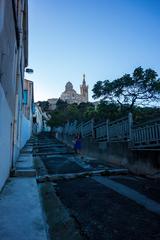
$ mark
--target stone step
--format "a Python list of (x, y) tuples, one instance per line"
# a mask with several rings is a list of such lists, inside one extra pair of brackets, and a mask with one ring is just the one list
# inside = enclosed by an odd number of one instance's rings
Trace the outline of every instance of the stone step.
[(16, 177), (35, 177), (36, 175), (36, 170), (32, 168), (33, 169), (29, 169), (26, 168), (22, 169), (16, 169), (14, 175)]

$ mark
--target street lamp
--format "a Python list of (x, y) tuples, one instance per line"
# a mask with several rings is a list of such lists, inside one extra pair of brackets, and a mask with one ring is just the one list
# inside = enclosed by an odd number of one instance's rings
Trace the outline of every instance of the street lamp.
[(26, 68), (25, 71), (25, 72), (29, 74), (33, 74), (34, 72), (34, 70), (30, 68)]

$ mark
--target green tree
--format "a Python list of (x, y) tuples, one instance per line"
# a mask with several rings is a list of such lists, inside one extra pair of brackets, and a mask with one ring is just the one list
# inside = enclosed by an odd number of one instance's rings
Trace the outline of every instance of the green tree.
[(65, 112), (60, 110), (54, 110), (51, 114), (51, 118), (48, 120), (47, 125), (51, 127), (51, 130), (54, 126), (55, 127), (61, 126), (65, 124), (67, 120), (67, 117)]
[(91, 112), (91, 108), (93, 113), (95, 107), (94, 107), (93, 103), (87, 102), (88, 103), (83, 102), (78, 105), (79, 116), (77, 120), (81, 122), (81, 121), (85, 121), (88, 120), (88, 114), (90, 110)]
[(67, 108), (68, 104), (67, 102), (62, 100), (59, 98), (56, 104), (56, 109), (59, 110), (65, 110)]
[(49, 107), (49, 102), (47, 101), (38, 101), (39, 106), (41, 107), (42, 111), (48, 111)]
[(79, 117), (79, 113), (78, 109), (77, 104), (70, 104), (67, 106), (66, 113), (68, 121), (77, 120)]
[(88, 106), (84, 112), (83, 116), (83, 120), (86, 121), (90, 120), (91, 119), (95, 119), (96, 117), (96, 113), (97, 113), (94, 106), (90, 105), (92, 106)]
[(139, 67), (134, 70), (132, 77), (129, 73), (124, 75), (120, 78), (116, 79), (112, 81), (107, 80), (103, 81), (99, 81), (94, 85), (93, 90), (93, 98), (96, 99), (102, 97), (106, 100), (114, 102), (117, 101), (120, 105), (122, 108), (124, 104), (128, 104), (130, 111), (136, 105), (143, 105), (147, 104), (151, 102), (157, 102), (160, 98), (160, 80), (158, 77), (158, 75), (154, 70), (150, 69), (143, 70), (143, 67)]

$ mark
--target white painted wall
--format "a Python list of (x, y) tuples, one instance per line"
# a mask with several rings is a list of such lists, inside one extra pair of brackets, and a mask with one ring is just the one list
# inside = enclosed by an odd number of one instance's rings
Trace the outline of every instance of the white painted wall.
[(43, 127), (43, 131), (48, 132), (52, 131), (51, 130), (51, 128), (47, 125), (47, 121), (45, 119), (43, 122), (44, 126)]
[(12, 127), (13, 121), (12, 117), (13, 117), (7, 101), (6, 100), (3, 89), (0, 83), (0, 191), (2, 187), (7, 179), (9, 175), (10, 170), (12, 163), (12, 144), (13, 136)]
[(37, 133), (39, 133), (43, 130), (43, 126), (42, 113), (41, 109), (39, 109), (39, 108), (36, 104), (35, 106), (35, 114), (37, 122)]
[[(28, 13), (27, 6), (27, 1), (21, 0), (19, 1), (18, 22), (14, 20), (13, 5), (18, 1), (4, 0), (0, 0), (0, 191), (3, 186), (9, 175), (10, 169), (14, 166), (20, 151), (21, 144), (22, 112), (22, 100), (24, 73), (24, 69), (27, 65), (28, 55), (28, 35), (26, 35), (28, 31), (27, 20)], [(27, 119), (23, 119), (23, 123), (26, 127), (23, 134), (23, 145), (30, 136), (32, 127), (32, 121), (28, 123)], [(17, 39), (15, 30), (17, 26), (21, 33)], [(20, 40), (20, 48), (17, 43), (19, 42), (18, 39)], [(25, 7), (26, 7), (24, 12), (24, 3), (26, 3)], [(25, 35), (23, 35), (23, 30), (25, 31)], [(17, 10), (17, 6), (15, 6), (16, 11)], [(19, 8), (21, 4), (22, 8)]]
[(31, 137), (32, 131), (32, 122), (29, 120), (23, 115), (22, 116), (22, 123), (21, 138), (21, 148), (24, 147), (24, 146), (27, 141)]

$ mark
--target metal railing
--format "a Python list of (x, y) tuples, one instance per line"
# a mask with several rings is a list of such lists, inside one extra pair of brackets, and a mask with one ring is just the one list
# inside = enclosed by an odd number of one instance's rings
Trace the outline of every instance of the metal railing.
[(82, 137), (90, 136), (94, 137), (97, 141), (104, 141), (102, 140), (113, 141), (128, 140), (129, 137), (131, 132), (132, 119), (132, 115), (130, 113), (127, 117), (119, 119), (115, 121), (110, 122), (107, 120), (103, 122), (96, 125), (94, 124), (94, 120), (92, 119), (89, 121), (80, 123), (79, 125), (76, 125), (75, 122), (69, 123), (66, 124), (64, 128), (64, 133), (70, 135), (77, 134), (75, 133), (79, 133), (83, 136)]
[(148, 122), (148, 126), (147, 123), (143, 126), (136, 127), (132, 129), (132, 144), (133, 148), (142, 148), (159, 147), (160, 145), (160, 120), (157, 120), (153, 122)]
[(97, 141), (106, 141), (104, 140), (108, 141), (109, 140), (108, 123), (108, 119), (107, 121), (100, 123), (95, 126), (94, 127), (94, 136)]
[(95, 136), (96, 140), (101, 141), (127, 141), (129, 140), (131, 135), (132, 121), (132, 116), (130, 113), (127, 117), (119, 119), (115, 121), (109, 122), (108, 120), (104, 122), (98, 124), (94, 127), (95, 131)]
[(75, 134), (77, 126), (77, 121), (75, 121), (71, 123), (67, 122), (65, 125), (63, 130), (64, 134), (71, 135)]
[(79, 133), (84, 137), (90, 136), (94, 137), (97, 141), (118, 142), (122, 142), (125, 141), (129, 143), (129, 147), (133, 149), (154, 148), (159, 148), (160, 146), (160, 119), (152, 121), (149, 121), (138, 126), (133, 126), (132, 115), (130, 112), (127, 117), (119, 119), (115, 121), (110, 122), (107, 120), (97, 124), (95, 124), (93, 120), (81, 123), (78, 126), (76, 121), (69, 123), (66, 124), (63, 129), (64, 134), (72, 135), (78, 133)]
[(94, 123), (93, 119), (84, 123), (83, 124), (82, 129), (82, 133), (81, 131), (82, 136), (93, 136), (93, 131)]
[(110, 141), (129, 141), (131, 138), (132, 121), (132, 115), (130, 112), (127, 117), (119, 119), (115, 121), (109, 123), (109, 137)]
[(76, 132), (74, 133), (80, 133), (82, 136), (83, 123), (79, 123), (81, 124), (77, 125)]

